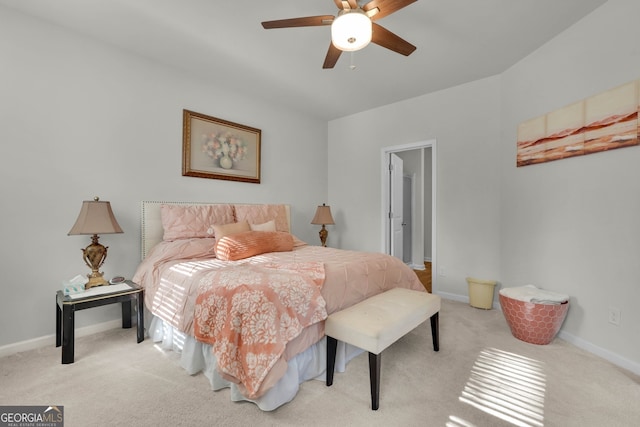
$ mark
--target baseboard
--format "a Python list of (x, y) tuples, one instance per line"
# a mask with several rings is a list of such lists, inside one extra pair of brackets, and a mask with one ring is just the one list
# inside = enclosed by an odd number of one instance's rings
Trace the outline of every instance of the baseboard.
[[(575, 336), (562, 330), (559, 331), (558, 337), (577, 347), (589, 352), (637, 375), (640, 375), (640, 364), (625, 358), (617, 354), (603, 348), (596, 346), (589, 342)], [(436, 294), (441, 296), (442, 298), (460, 302), (469, 303), (469, 298), (466, 296), (441, 292), (433, 292)], [(493, 301), (493, 308), (501, 312), (501, 307), (498, 301)]]
[(596, 346), (591, 343), (562, 330), (558, 333), (558, 337), (570, 343), (575, 346), (598, 356), (612, 363), (637, 375), (640, 375), (640, 364), (625, 358), (606, 349)]
[[(469, 298), (467, 295), (463, 295), (453, 294), (442, 292), (435, 292), (435, 291), (432, 293), (439, 295), (443, 298), (446, 299), (465, 303), (469, 304)], [(492, 305), (492, 309), (497, 309), (495, 310), (501, 311), (501, 308), (499, 302), (500, 301), (494, 300)]]
[(426, 270), (425, 266), (423, 265), (416, 264), (410, 263), (406, 264), (413, 270), (416, 270), (421, 271)]
[[(55, 334), (45, 336), (10, 344), (0, 347), (0, 357), (2, 357), (43, 347), (48, 346), (55, 346), (56, 337)], [(75, 337), (80, 337), (90, 335), (101, 332), (122, 327), (122, 319), (117, 319), (97, 324), (87, 326), (75, 329)]]
[(465, 295), (461, 295), (448, 293), (444, 292), (435, 292), (435, 291), (432, 293), (439, 295), (443, 298), (446, 299), (460, 302), (469, 303), (469, 297)]

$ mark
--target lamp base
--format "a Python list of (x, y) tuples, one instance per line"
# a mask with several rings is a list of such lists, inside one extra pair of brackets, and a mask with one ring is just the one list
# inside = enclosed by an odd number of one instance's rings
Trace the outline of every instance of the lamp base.
[(109, 283), (103, 278), (102, 273), (99, 273), (99, 275), (95, 275), (95, 277), (93, 273), (92, 274), (88, 274), (87, 277), (89, 278), (89, 282), (85, 285), (85, 290), (94, 287), (98, 286), (109, 285)]
[(324, 224), (323, 224), (321, 229), (319, 232), (319, 236), (321, 241), (321, 245), (324, 247), (326, 247), (326, 242), (328, 235), (328, 230), (326, 229)]
[(92, 243), (82, 250), (85, 263), (92, 271), (92, 273), (88, 274), (89, 281), (85, 286), (85, 290), (96, 286), (108, 285), (109, 284), (103, 277), (103, 272), (98, 271), (106, 259), (108, 247), (102, 245), (98, 242), (99, 236), (95, 234), (92, 237)]

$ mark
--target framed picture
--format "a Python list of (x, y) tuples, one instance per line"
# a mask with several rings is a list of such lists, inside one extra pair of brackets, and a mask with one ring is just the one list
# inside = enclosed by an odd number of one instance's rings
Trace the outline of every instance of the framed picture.
[(183, 162), (182, 175), (186, 176), (247, 182), (254, 183), (260, 183), (261, 130), (187, 110), (183, 110)]

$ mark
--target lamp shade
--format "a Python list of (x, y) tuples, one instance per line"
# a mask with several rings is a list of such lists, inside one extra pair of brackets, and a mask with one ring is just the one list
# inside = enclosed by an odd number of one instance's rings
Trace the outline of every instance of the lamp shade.
[(110, 205), (109, 201), (100, 201), (97, 196), (93, 201), (83, 201), (80, 213), (75, 223), (67, 235), (84, 235), (105, 234), (124, 233), (116, 220)]
[(331, 32), (332, 42), (335, 47), (343, 51), (356, 51), (362, 49), (370, 43), (372, 36), (372, 23), (370, 18), (363, 12), (359, 9), (352, 9), (341, 12), (333, 21), (331, 27)]
[(322, 205), (323, 206), (318, 206), (314, 217), (311, 222), (311, 224), (320, 225), (326, 225), (330, 224), (331, 225), (335, 224), (331, 213), (330, 206)]

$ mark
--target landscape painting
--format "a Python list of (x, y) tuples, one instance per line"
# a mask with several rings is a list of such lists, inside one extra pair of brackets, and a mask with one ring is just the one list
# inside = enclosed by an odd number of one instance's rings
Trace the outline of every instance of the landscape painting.
[(640, 80), (636, 80), (547, 114), (521, 123), (518, 128), (517, 155), (517, 166), (524, 166), (620, 148), (639, 144), (640, 126), (638, 115), (640, 108)]

